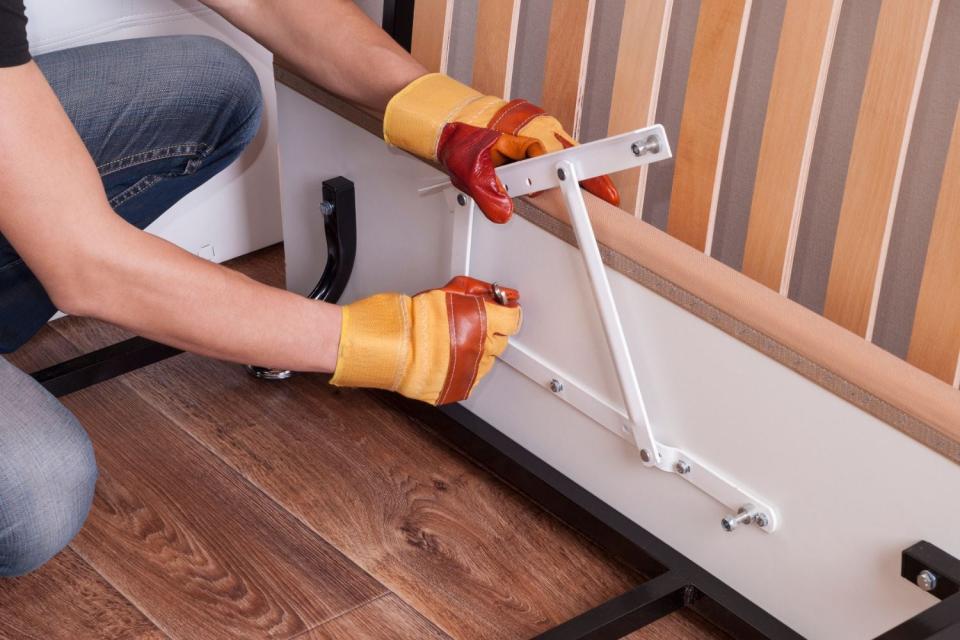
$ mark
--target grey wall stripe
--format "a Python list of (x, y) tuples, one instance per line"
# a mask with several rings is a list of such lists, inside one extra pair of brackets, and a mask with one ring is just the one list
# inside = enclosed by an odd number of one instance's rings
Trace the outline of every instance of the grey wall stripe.
[(451, 27), (451, 35), (449, 47), (447, 74), (456, 79), (467, 84), (472, 83), (472, 73), (475, 41), (478, 0), (455, 0)]
[(763, 0), (753, 3), (735, 97), (720, 188), (711, 256), (738, 270), (742, 267), (744, 249), (757, 166), (773, 72), (787, 0)]
[(511, 96), (526, 99), (537, 104), (541, 102), (544, 79), (544, 70), (548, 40), (549, 24), (552, 7), (552, 0), (522, 0), (521, 5), (518, 26), (514, 71), (511, 89)]
[(940, 6), (905, 165), (879, 301), (874, 339), (875, 343), (902, 358), (906, 357), (925, 259), (948, 148), (960, 96), (957, 64), (960, 59), (960, 2), (944, 2)]
[[(668, 37), (656, 116), (656, 122), (663, 125), (668, 139), (676, 152), (676, 144), (679, 138), (679, 131), (694, 39), (700, 7), (700, 0), (675, 0)], [(671, 159), (653, 164), (649, 169), (642, 216), (645, 221), (666, 231), (675, 162)]]
[(580, 140), (584, 142), (603, 138), (607, 134), (613, 87), (618, 56), (620, 33), (624, 10), (625, 0), (597, 0), (587, 71), (581, 123)]
[(789, 292), (790, 298), (819, 313), (823, 310), (849, 159), (870, 55), (880, 7), (881, 0), (857, 0), (844, 3), (840, 16), (813, 153), (798, 236), (795, 261)]

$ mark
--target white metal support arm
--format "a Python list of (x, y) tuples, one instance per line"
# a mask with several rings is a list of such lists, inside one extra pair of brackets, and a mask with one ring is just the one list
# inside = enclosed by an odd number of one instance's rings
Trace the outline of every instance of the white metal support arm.
[[(672, 156), (662, 125), (657, 125), (497, 168), (497, 174), (511, 196), (517, 197), (538, 191), (560, 187), (594, 295), (624, 402), (625, 413), (557, 371), (545, 361), (513, 342), (500, 358), (508, 364), (537, 383), (547, 385), (556, 395), (620, 437), (630, 437), (637, 447), (643, 464), (680, 476), (727, 507), (731, 513), (721, 521), (724, 530), (731, 531), (741, 525), (754, 524), (763, 531), (772, 532), (779, 526), (778, 515), (772, 505), (713, 469), (689, 452), (665, 444), (657, 438), (646, 409), (631, 355), (604, 264), (579, 184), (580, 180), (652, 163)], [(472, 199), (451, 186), (447, 191), (449, 204), (455, 215), (451, 271), (453, 275), (469, 274), (473, 224), (477, 207)]]

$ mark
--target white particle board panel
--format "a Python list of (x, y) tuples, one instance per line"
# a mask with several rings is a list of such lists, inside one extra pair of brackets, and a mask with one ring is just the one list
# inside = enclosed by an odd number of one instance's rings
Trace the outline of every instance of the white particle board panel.
[(281, 230), (277, 136), (276, 96), (271, 53), (195, 0), (86, 0), (81, 3), (65, 3), (53, 0), (31, 0), (26, 3), (31, 50), (34, 55), (99, 42), (153, 36), (190, 34), (211, 36), (227, 42), (249, 61), (257, 73), (263, 93), (264, 113), (260, 133), (232, 165), (177, 203), (148, 229), (154, 233), (194, 253), (205, 252), (205, 257), (220, 262), (281, 241)]
[[(722, 507), (682, 479), (641, 466), (636, 449), (502, 363), (481, 384), (467, 406), (565, 474), (697, 562), (805, 636), (824, 640), (871, 638), (936, 602), (898, 576), (900, 551), (922, 538), (960, 554), (960, 511), (953, 509), (960, 467), (615, 271), (610, 274), (653, 424), (661, 441), (686, 448), (772, 502), (780, 511), (783, 526), (772, 535), (747, 528), (728, 535), (721, 530)], [(344, 174), (358, 185), (359, 249), (356, 276), (348, 288), (348, 299), (385, 290), (417, 291), (445, 282), (450, 258), (451, 217), (441, 196), (418, 197), (416, 190), (439, 179), (441, 175), (290, 90), (280, 86), (282, 179), (289, 280), (301, 292), (313, 285), (326, 256), (316, 209), (321, 179)], [(520, 288), (526, 321), (518, 340), (530, 350), (615, 403), (620, 399), (577, 250), (522, 219), (497, 227), (479, 216), (474, 237), (473, 275)]]

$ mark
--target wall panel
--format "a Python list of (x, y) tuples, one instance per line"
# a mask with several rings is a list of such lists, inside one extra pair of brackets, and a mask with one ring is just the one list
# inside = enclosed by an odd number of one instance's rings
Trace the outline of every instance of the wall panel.
[(557, 118), (574, 137), (578, 137), (588, 57), (596, 0), (560, 0), (554, 2), (550, 16), (550, 25), (544, 76), (549, 81), (544, 84), (542, 106)]
[(416, 0), (414, 11), (414, 18), (411, 42), (411, 54), (431, 72), (446, 72), (449, 49), (451, 26), (453, 15), (453, 0)]
[(472, 84), (477, 90), (485, 94), (496, 95), (509, 99), (512, 82), (514, 58), (520, 10), (520, 0), (485, 0), (478, 4), (475, 27)]

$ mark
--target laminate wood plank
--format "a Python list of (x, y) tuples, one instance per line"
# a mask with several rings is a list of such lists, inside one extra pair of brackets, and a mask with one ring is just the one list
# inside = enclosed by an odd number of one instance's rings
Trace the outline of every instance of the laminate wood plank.
[(35, 572), (18, 578), (0, 580), (0, 640), (75, 640), (89, 638), (104, 640), (163, 640), (168, 638), (132, 604), (72, 550), (67, 548)]
[(914, 115), (939, 0), (884, 0), (880, 12), (847, 172), (823, 315), (852, 332), (871, 339), (887, 246)]
[(671, 193), (667, 230), (670, 234), (697, 249), (709, 253), (712, 237), (726, 142), (751, 4), (751, 0), (702, 0), (693, 49), (676, 151), (675, 170)]
[(342, 640), (373, 639), (408, 640), (449, 640), (450, 637), (427, 620), (394, 594), (389, 594), (342, 615), (298, 637), (297, 640)]
[(520, 0), (485, 0), (478, 4), (476, 22), (472, 79), (472, 86), (482, 93), (499, 96), (509, 100), (513, 74), (514, 58), (519, 20)]
[(579, 135), (580, 123), (587, 66), (596, 0), (563, 0), (552, 4), (544, 76), (543, 107), (558, 119), (567, 131), (576, 139)]
[[(615, 135), (654, 124), (673, 1), (669, 0), (627, 0), (624, 9), (608, 126), (608, 135)], [(611, 174), (611, 178), (621, 195), (621, 208), (638, 217), (642, 210), (643, 196), (647, 170), (645, 166)]]
[[(543, 512), (532, 510), (524, 499), (455, 453), (398, 410), (371, 401), (367, 391), (331, 388), (325, 375), (299, 375), (279, 385), (255, 380), (239, 367), (187, 354), (130, 374), (122, 380), (150, 404), (178, 424), (440, 628), (454, 637), (495, 639), (533, 636), (624, 591), (639, 580)], [(73, 317), (56, 327), (86, 351), (120, 337), (112, 327)]]
[[(85, 525), (71, 545), (83, 558), (172, 638), (195, 640), (230, 638), (290, 638), (386, 592), (385, 588), (243, 478), (117, 378), (63, 398), (65, 404), (78, 418), (93, 439), (100, 472), (94, 504)], [(76, 355), (76, 349), (48, 327), (31, 341), (31, 350), (17, 354), (18, 363), (32, 369)], [(207, 411), (210, 397), (198, 400), (197, 411)]]
[(843, 0), (788, 0), (785, 11), (767, 107), (752, 199), (742, 269), (745, 274), (786, 296), (789, 285), (803, 200), (827, 74), (841, 7)]
[(417, 0), (414, 6), (414, 17), (411, 36), (411, 53), (414, 58), (426, 67), (428, 71), (446, 73), (453, 12), (453, 0)]
[(907, 359), (911, 363), (954, 386), (958, 385), (958, 361), (960, 357), (960, 110), (958, 110), (954, 125), (937, 202), (923, 273)]

